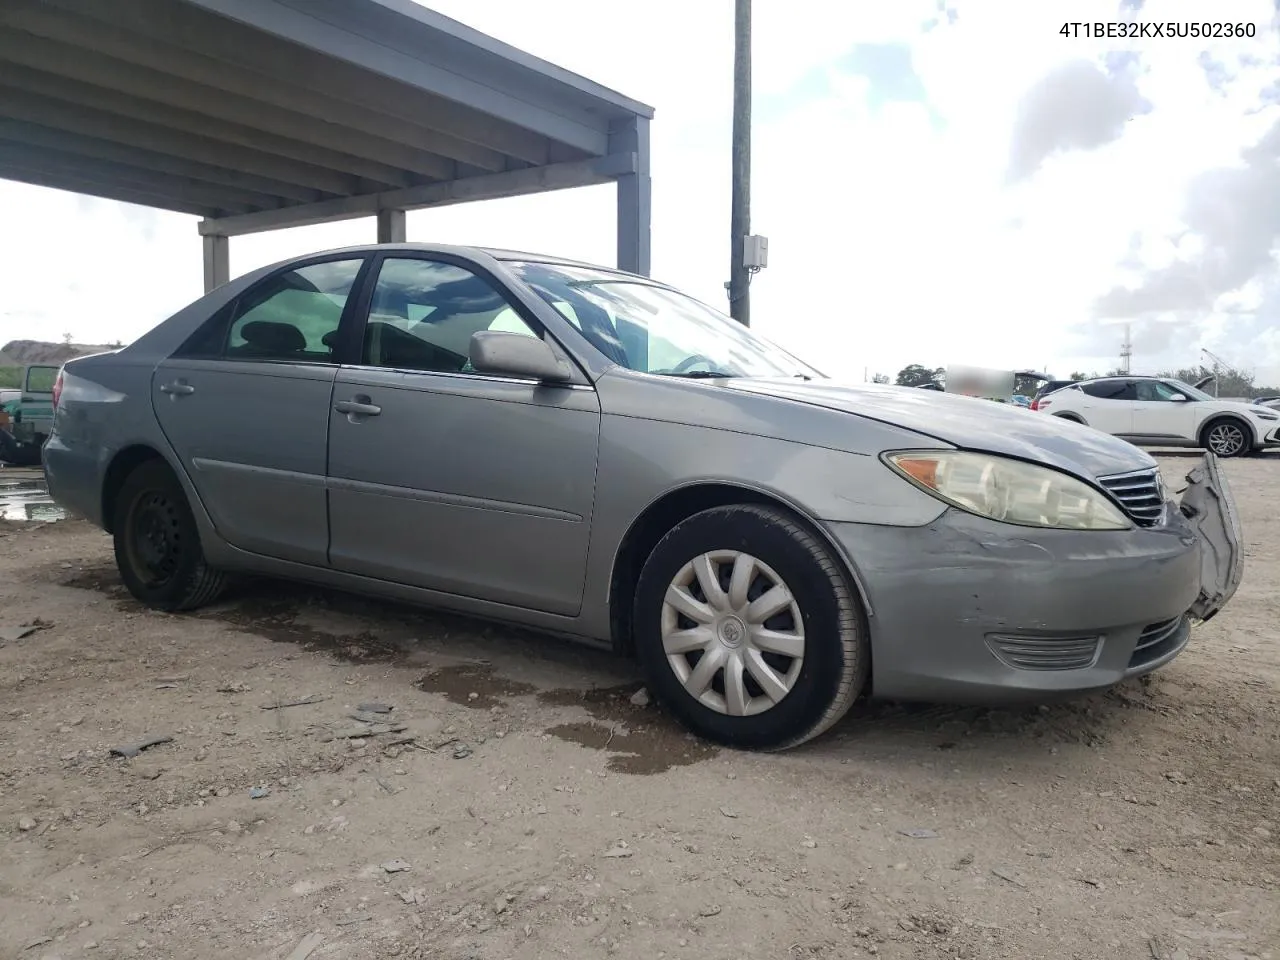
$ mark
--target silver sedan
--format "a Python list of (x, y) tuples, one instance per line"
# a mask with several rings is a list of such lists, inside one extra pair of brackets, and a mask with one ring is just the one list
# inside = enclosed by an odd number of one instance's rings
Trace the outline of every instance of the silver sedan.
[(189, 610), (213, 601), (237, 572), (282, 577), (445, 608), (578, 638), (637, 656), (658, 699), (697, 733), (733, 745), (780, 749), (828, 730), (859, 696), (986, 702), (1038, 700), (1102, 688), (1169, 663), (1187, 644), (1193, 620), (1212, 617), (1233, 595), (1242, 573), (1239, 532), (1230, 494), (1210, 454), (1193, 473), (1180, 505), (1167, 496), (1154, 460), (1131, 444), (1083, 426), (957, 395), (837, 382), (689, 296), (647, 278), (544, 256), (444, 246), (388, 245), (331, 251), (262, 268), (216, 289), (122, 350), (67, 362), (56, 385), (56, 424), (43, 454), (49, 487), (57, 501), (112, 533), (121, 577), (135, 597), (159, 610)]

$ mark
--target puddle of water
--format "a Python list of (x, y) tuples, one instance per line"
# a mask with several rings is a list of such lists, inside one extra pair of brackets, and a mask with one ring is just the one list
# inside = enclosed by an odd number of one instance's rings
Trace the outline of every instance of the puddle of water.
[(49, 495), (44, 480), (34, 476), (10, 478), (0, 473), (0, 519), (14, 521), (47, 522), (63, 519), (65, 514), (62, 508), (53, 502)]
[(489, 709), (510, 697), (534, 695), (543, 705), (583, 708), (593, 719), (555, 725), (544, 732), (568, 742), (610, 754), (606, 767), (615, 772), (644, 775), (662, 773), (674, 767), (695, 764), (717, 754), (716, 746), (692, 737), (671, 718), (654, 709), (637, 707), (629, 701), (636, 689), (636, 684), (587, 689), (538, 690), (536, 685), (499, 676), (491, 665), (452, 665), (432, 670), (414, 684), (424, 692), (440, 694), (453, 703), (477, 709)]
[(486, 710), (498, 705), (505, 698), (534, 694), (537, 689), (531, 684), (502, 678), (494, 675), (492, 667), (480, 665), (460, 665), (440, 668), (432, 671), (417, 681), (414, 686), (425, 692), (442, 694), (450, 702), (473, 708)]
[(639, 775), (651, 775), (704, 761), (718, 754), (719, 748), (690, 734), (670, 716), (653, 707), (638, 707), (629, 702), (636, 689), (635, 683), (627, 685), (586, 690), (555, 690), (537, 694), (542, 703), (563, 706), (581, 706), (592, 716), (591, 721), (560, 724), (545, 731), (558, 738), (588, 748), (611, 753), (606, 765), (611, 771)]

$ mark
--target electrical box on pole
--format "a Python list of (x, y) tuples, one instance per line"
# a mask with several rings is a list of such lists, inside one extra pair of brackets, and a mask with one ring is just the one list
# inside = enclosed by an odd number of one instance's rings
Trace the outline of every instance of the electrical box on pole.
[(768, 238), (760, 235), (749, 235), (744, 238), (744, 249), (742, 266), (753, 272), (761, 270), (767, 266), (768, 256)]

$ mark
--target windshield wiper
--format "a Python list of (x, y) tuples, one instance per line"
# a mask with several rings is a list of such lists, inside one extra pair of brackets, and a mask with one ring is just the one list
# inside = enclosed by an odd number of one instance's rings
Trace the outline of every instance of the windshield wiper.
[(740, 376), (726, 371), (712, 370), (694, 370), (681, 372), (653, 371), (664, 376), (694, 379), (733, 378)]

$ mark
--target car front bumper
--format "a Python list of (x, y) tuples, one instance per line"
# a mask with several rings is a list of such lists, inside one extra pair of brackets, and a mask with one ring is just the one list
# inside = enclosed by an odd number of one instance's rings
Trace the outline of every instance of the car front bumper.
[[(1222, 483), (1216, 497), (1200, 498), (1215, 515), (1189, 520), (1170, 502), (1163, 525), (1118, 532), (1090, 532), (1010, 527), (952, 509), (928, 526), (908, 528), (836, 523), (827, 526), (856, 569), (870, 608), (872, 694), (878, 698), (965, 703), (1042, 702), (1110, 687), (1125, 678), (1145, 674), (1171, 661), (1186, 647), (1190, 634), (1190, 610), (1218, 609), (1230, 599), (1241, 575), (1234, 505), (1215, 467), (1207, 482)], [(1214, 531), (1227, 530), (1214, 555), (1203, 529), (1211, 520)]]

